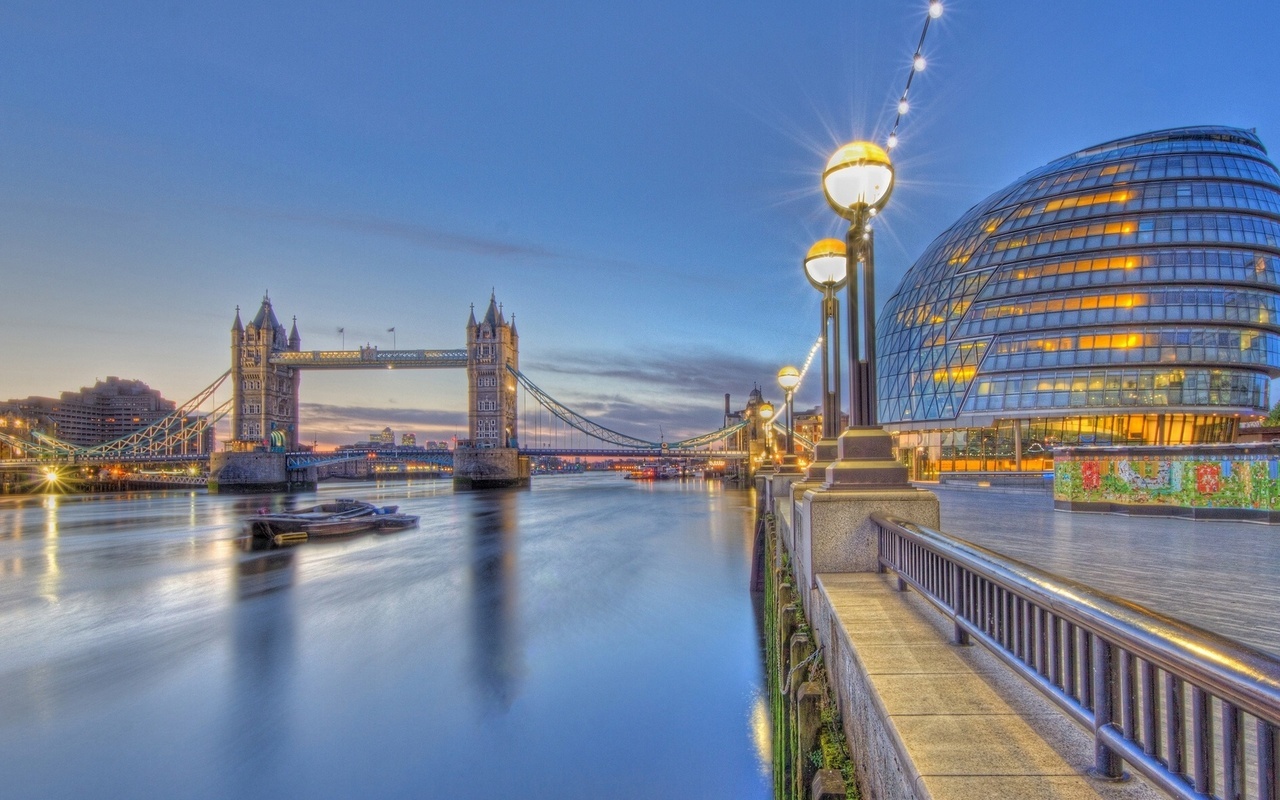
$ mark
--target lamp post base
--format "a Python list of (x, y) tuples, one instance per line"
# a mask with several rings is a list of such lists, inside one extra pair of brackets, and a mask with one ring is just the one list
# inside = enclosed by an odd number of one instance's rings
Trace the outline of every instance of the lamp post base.
[(805, 482), (814, 482), (820, 484), (826, 481), (826, 468), (839, 458), (839, 444), (837, 438), (823, 438), (815, 444), (812, 460), (805, 473)]
[(880, 427), (857, 427), (847, 429), (838, 439), (838, 459), (827, 466), (823, 490), (836, 489), (910, 489), (907, 467), (892, 457), (892, 437)]

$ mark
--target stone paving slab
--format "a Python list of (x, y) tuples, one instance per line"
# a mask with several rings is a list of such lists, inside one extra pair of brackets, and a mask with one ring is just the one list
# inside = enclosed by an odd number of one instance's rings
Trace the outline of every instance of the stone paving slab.
[[(916, 786), (921, 796), (960, 800), (1094, 800), (1100, 796), (1096, 783), (1077, 776), (1003, 776), (975, 775), (971, 776), (923, 776)], [(1150, 787), (1140, 784), (1127, 783), (1106, 786), (1106, 797), (1121, 800), (1145, 798)]]
[(817, 576), (818, 587), (811, 600), (824, 603), (833, 611), (839, 648), (847, 649), (863, 683), (870, 687), (870, 701), (886, 724), (888, 745), (899, 753), (903, 776), (919, 796), (941, 800), (1001, 800), (1009, 798), (1152, 800), (1166, 796), (1139, 778), (1115, 784), (1088, 777), (1093, 761), (1093, 738), (1045, 697), (981, 646), (960, 647), (948, 643), (952, 624), (915, 592), (897, 592), (895, 577), (870, 573), (830, 573)]

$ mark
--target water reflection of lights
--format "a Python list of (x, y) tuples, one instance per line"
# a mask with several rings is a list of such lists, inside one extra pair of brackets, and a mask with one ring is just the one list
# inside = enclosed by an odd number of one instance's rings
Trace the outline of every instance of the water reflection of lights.
[(772, 727), (767, 708), (762, 695), (757, 695), (751, 711), (750, 723), (752, 738), (756, 751), (758, 762), (758, 767), (762, 775), (770, 775), (772, 771), (773, 760), (772, 745)]
[(44, 544), (42, 553), (46, 563), (44, 572), (41, 579), (40, 594), (52, 602), (58, 602), (58, 592), (61, 580), (58, 558), (59, 539), (58, 514), (60, 499), (57, 495), (50, 495), (42, 498), (42, 505), (45, 510), (46, 519)]

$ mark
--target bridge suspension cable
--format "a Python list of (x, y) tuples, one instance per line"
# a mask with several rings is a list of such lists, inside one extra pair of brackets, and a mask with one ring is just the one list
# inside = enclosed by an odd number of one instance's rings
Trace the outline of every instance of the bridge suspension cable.
[(672, 443), (652, 442), (617, 432), (598, 424), (570, 409), (543, 391), (524, 374), (508, 365), (507, 369), (536, 400), (562, 422), (576, 430), (598, 440), (618, 447), (649, 450), (661, 448), (665, 445), (668, 450), (688, 450), (707, 445), (731, 436), (747, 424), (743, 421), (709, 433)]
[(205, 431), (224, 417), (232, 408), (233, 400), (229, 399), (220, 404), (210, 413), (191, 421), (191, 417), (223, 384), (231, 373), (227, 370), (212, 383), (164, 417), (139, 430), (105, 443), (91, 447), (80, 447), (39, 432), (33, 432), (46, 454), (54, 457), (107, 458), (120, 456), (170, 454), (172, 450), (193, 440), (198, 441)]

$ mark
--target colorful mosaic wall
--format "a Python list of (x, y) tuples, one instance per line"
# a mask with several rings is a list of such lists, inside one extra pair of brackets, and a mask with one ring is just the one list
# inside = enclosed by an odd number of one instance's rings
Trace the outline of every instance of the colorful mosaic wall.
[(1280, 454), (1275, 447), (1222, 447), (1189, 448), (1180, 454), (1167, 448), (1079, 448), (1055, 453), (1054, 501), (1088, 504), (1105, 503), (1129, 506), (1148, 505), (1188, 508), (1254, 509), (1271, 511), (1280, 509)]

